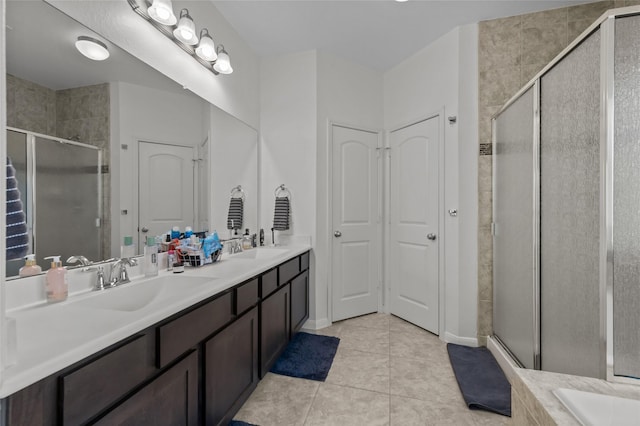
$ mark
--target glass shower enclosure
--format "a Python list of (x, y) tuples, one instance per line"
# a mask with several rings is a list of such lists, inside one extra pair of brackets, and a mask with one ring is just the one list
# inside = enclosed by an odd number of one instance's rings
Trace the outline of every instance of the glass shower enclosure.
[[(7, 132), (7, 154), (14, 166), (29, 231), (30, 253), (36, 254), (37, 263), (45, 270), (50, 267), (50, 260), (43, 260), (45, 256), (60, 255), (63, 262), (71, 255), (82, 255), (92, 260), (103, 260), (101, 244), (102, 162), (100, 149), (90, 145), (34, 133), (18, 129), (10, 128)], [(19, 268), (25, 264), (23, 259), (15, 259), (6, 261), (6, 277), (17, 276)]]
[(618, 15), (615, 10), (595, 23), (582, 37), (571, 45), (498, 112), (494, 119), (494, 335), (519, 363), (528, 368), (622, 381), (640, 377), (640, 212), (640, 25), (640, 8), (625, 8)]

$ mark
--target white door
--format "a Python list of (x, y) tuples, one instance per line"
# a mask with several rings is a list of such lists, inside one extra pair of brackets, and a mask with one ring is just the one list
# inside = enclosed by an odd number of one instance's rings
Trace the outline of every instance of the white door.
[(332, 166), (332, 242), (332, 320), (336, 321), (356, 316), (378, 311), (378, 293), (381, 261), (380, 248), (381, 236), (379, 214), (379, 186), (378, 133), (369, 132), (332, 125), (332, 147), (333, 151)]
[(183, 233), (186, 226), (194, 226), (194, 165), (193, 148), (182, 146), (144, 142), (140, 141), (139, 146), (138, 161), (139, 165), (138, 174), (138, 247), (141, 252), (146, 236), (154, 236), (168, 232), (174, 226), (179, 226)]
[(440, 239), (438, 233), (439, 189), (439, 117), (436, 116), (390, 133), (390, 245), (389, 249), (390, 307), (391, 313), (434, 333), (439, 334), (439, 268), (438, 247)]

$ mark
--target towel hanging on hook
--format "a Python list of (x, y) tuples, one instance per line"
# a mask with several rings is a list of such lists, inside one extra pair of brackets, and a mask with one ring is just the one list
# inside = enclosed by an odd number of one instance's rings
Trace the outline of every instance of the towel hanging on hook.
[(290, 203), (291, 193), (283, 184), (278, 186), (274, 192), (275, 198), (275, 209), (274, 214), (273, 229), (279, 231), (288, 230), (290, 227)]
[(243, 206), (245, 198), (245, 193), (240, 184), (231, 190), (231, 195), (228, 216), (227, 225), (227, 229), (234, 230), (241, 229), (243, 225)]

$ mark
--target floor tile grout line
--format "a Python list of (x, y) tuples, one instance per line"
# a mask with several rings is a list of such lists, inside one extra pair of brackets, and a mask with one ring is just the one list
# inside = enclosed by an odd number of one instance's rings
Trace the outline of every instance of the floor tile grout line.
[(313, 397), (307, 409), (307, 411), (304, 417), (303, 426), (308, 424), (309, 415), (311, 411), (311, 409), (317, 397), (321, 384), (320, 382), (317, 387)]

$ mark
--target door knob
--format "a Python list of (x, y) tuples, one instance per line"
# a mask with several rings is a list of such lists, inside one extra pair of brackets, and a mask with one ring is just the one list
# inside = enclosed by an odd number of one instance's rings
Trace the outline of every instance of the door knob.
[(434, 241), (432, 240), (436, 240), (436, 235), (432, 233), (429, 233), (427, 236), (428, 239)]
[(142, 227), (141, 231), (142, 233), (146, 233), (150, 230), (146, 227)]
[(336, 230), (335, 232), (334, 230), (334, 236), (337, 238), (341, 237), (342, 235), (341, 231)]

